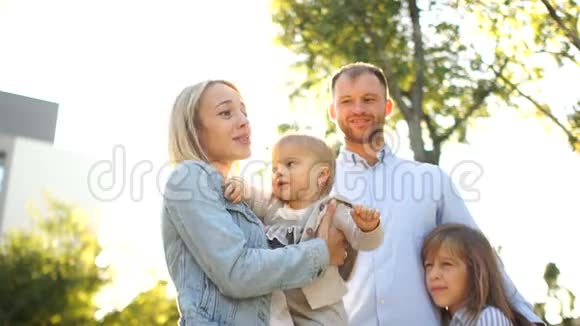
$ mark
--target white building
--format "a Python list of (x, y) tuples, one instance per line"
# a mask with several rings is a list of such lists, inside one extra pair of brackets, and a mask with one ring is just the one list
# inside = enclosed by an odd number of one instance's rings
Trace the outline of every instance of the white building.
[(28, 209), (32, 205), (41, 209), (45, 207), (44, 191), (58, 199), (71, 203), (91, 212), (98, 213), (97, 209), (100, 205), (100, 201), (92, 195), (87, 180), (94, 162), (77, 154), (56, 149), (49, 143), (27, 138), (8, 136), (0, 134), (0, 234), (15, 227), (28, 229), (33, 225)]
[(54, 148), (52, 144), (56, 127), (58, 104), (13, 94), (0, 92), (0, 235), (14, 228), (30, 228), (33, 222), (29, 210), (30, 205), (41, 209), (45, 208), (45, 192), (59, 199), (78, 206), (92, 213), (97, 213), (101, 202), (93, 196), (88, 185), (88, 176), (95, 162), (78, 154)]

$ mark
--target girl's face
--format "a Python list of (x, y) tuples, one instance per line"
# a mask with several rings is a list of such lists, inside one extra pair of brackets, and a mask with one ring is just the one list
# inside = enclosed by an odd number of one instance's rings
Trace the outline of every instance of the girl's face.
[(437, 251), (431, 253), (424, 262), (426, 281), (427, 287), (432, 299), (436, 305), (442, 308), (447, 307), (452, 315), (464, 305), (468, 294), (468, 274), (466, 264), (449, 250), (447, 245), (444, 242)]
[(250, 157), (250, 139), (251, 131), (246, 112), (246, 108), (240, 95), (237, 91), (226, 85), (221, 83), (215, 83), (207, 88), (204, 93), (200, 103), (199, 119), (201, 126), (199, 134), (199, 140), (202, 148), (210, 161), (224, 163), (229, 165), (234, 161)]

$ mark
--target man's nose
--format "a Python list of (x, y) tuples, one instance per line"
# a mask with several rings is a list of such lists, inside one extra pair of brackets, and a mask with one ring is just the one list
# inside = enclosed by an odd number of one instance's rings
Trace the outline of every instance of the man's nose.
[(362, 100), (357, 100), (354, 102), (354, 106), (353, 109), (355, 113), (362, 113), (366, 111), (366, 106), (365, 108), (364, 104)]

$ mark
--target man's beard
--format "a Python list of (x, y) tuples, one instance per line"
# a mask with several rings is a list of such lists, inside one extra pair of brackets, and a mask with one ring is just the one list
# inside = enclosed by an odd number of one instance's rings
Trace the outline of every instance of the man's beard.
[[(357, 144), (366, 144), (376, 147), (372, 145), (382, 145), (384, 142), (383, 130), (385, 122), (381, 123), (373, 119), (374, 120), (373, 125), (367, 132), (361, 136), (355, 136), (353, 131), (349, 128), (347, 123), (346, 128), (341, 128), (345, 136), (345, 140)], [(344, 132), (345, 129), (348, 132)]]

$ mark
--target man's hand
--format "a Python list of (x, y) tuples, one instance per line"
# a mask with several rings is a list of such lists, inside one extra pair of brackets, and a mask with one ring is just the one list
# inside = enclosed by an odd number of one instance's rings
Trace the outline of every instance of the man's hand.
[(224, 197), (230, 201), (235, 204), (248, 199), (248, 195), (249, 187), (242, 178), (237, 177), (228, 178), (225, 182), (224, 189)]
[(335, 227), (332, 222), (336, 211), (336, 201), (332, 200), (327, 205), (325, 214), (318, 229), (317, 236), (325, 241), (328, 248), (330, 259), (330, 265), (341, 266), (344, 262), (347, 256), (346, 251), (346, 245), (347, 245), (344, 234)]
[(357, 226), (364, 232), (369, 232), (374, 230), (378, 227), (380, 220), (380, 214), (378, 210), (370, 208), (360, 205), (354, 205), (354, 206), (351, 212), (351, 215)]

